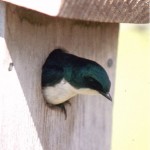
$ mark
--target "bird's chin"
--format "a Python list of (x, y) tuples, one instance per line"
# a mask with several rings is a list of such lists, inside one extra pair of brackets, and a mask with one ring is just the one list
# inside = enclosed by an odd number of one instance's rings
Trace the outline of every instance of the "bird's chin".
[(109, 100), (112, 101), (112, 97), (111, 97), (110, 93), (106, 93), (100, 92), (100, 94), (101, 94)]

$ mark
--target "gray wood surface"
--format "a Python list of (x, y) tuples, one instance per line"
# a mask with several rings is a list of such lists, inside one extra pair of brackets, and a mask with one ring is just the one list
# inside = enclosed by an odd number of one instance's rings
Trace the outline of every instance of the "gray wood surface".
[(102, 22), (123, 23), (149, 23), (150, 21), (150, 0), (77, 0), (50, 0), (52, 1), (46, 0), (37, 0), (39, 1), (31, 0), (30, 1), (24, 0), (20, 0), (22, 1), (16, 0), (2, 0), (4, 1), (21, 6), (27, 8), (35, 10), (46, 14), (52, 16), (56, 16), (66, 18), (83, 20), (90, 21)]
[[(7, 5), (6, 24), (0, 24), (0, 26), (5, 26), (4, 32), (5, 30), (2, 46), (3, 57), (0, 57), (2, 64), (0, 70), (1, 74), (0, 109), (0, 149), (3, 150), (79, 150), (110, 150), (111, 142), (112, 114), (112, 105), (114, 104), (107, 100), (102, 96), (77, 96), (71, 100), (71, 106), (67, 107), (68, 116), (66, 121), (63, 113), (59, 111), (51, 110), (45, 104), (42, 96), (40, 83), (41, 79), (41, 67), (51, 50), (58, 46), (66, 48), (70, 52), (77, 55), (94, 60), (103, 65), (106, 69), (111, 79), (112, 83), (111, 93), (113, 97), (114, 87), (116, 63), (118, 31), (119, 24), (97, 23), (78, 21), (74, 21), (56, 18), (52, 18), (47, 16), (11, 5)], [(8, 71), (9, 65), (12, 61), (14, 64), (12, 71)], [(4, 18), (3, 13), (0, 13), (0, 18)]]

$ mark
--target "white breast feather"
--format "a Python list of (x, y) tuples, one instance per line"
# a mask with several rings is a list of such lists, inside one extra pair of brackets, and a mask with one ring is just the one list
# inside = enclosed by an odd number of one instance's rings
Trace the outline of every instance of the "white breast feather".
[(44, 97), (47, 101), (48, 102), (51, 104), (59, 104), (64, 102), (68, 100), (72, 97), (73, 97), (78, 94), (80, 94), (95, 95), (99, 94), (96, 90), (92, 90), (88, 88), (83, 88), (77, 89), (75, 88), (69, 83), (64, 79), (62, 79), (60, 83), (59, 83), (54, 86), (48, 86), (43, 89), (43, 93)]

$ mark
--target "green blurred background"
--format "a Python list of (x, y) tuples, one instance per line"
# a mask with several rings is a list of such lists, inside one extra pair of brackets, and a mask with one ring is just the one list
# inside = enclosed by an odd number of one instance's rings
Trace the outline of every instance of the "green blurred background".
[(150, 24), (142, 25), (120, 24), (119, 43), (118, 49), (117, 64), (116, 82), (115, 91), (115, 99), (113, 109), (113, 120), (112, 143), (112, 150), (150, 150)]

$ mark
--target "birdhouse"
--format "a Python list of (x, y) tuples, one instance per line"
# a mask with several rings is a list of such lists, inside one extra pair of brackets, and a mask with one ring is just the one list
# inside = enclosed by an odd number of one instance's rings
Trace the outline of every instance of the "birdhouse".
[(2, 0), (0, 3), (0, 45), (1, 49), (0, 56), (0, 80), (1, 84), (0, 97), (0, 125), (1, 129), (0, 134), (0, 149), (5, 150), (57, 150), (110, 150), (111, 146), (112, 112), (114, 100), (111, 102), (101, 95), (92, 96), (88, 95), (77, 95), (70, 100), (71, 106), (67, 105), (67, 119), (65, 120), (64, 114), (60, 111), (51, 109), (46, 105), (42, 95), (41, 84), (41, 80), (42, 66), (50, 52), (54, 49), (60, 47), (65, 48), (68, 52), (78, 56), (93, 60), (102, 65), (109, 75), (111, 82), (111, 94), (113, 99), (115, 82), (116, 62), (118, 41), (119, 23), (149, 23), (149, 9), (148, 2), (141, 0), (126, 0), (122, 1), (108, 0), (82, 0), (78, 1), (72, 0), (41, 0), (37, 1), (17, 0)]

